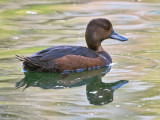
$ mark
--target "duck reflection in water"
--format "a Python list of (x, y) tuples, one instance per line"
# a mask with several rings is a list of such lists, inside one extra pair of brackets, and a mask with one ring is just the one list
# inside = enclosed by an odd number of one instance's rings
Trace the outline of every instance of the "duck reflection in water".
[(113, 101), (113, 95), (114, 91), (122, 86), (127, 83), (129, 82), (125, 80), (120, 80), (116, 82), (110, 83), (103, 83), (101, 77), (105, 75), (106, 73), (110, 71), (111, 67), (109, 67), (111, 66), (95, 70), (90, 71), (86, 71), (77, 73), (64, 74), (60, 74), (56, 73), (57, 74), (46, 73), (28, 72), (24, 72), (25, 76), (24, 78), (16, 83), (16, 86), (17, 88), (24, 87), (23, 91), (24, 90), (29, 87), (39, 87), (45, 89), (62, 89), (67, 87), (71, 88), (72, 87), (76, 87), (84, 85), (86, 85), (86, 91), (87, 99), (89, 100), (90, 104), (98, 105), (102, 105), (107, 104)]

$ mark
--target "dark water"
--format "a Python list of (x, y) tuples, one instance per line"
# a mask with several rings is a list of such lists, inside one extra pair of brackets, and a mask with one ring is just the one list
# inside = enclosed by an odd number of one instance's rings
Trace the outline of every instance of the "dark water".
[[(104, 120), (108, 119), (119, 120), (156, 120), (160, 119), (160, 39), (160, 0), (121, 0), (107, 1), (95, 0), (91, 1), (77, 0), (78, 1), (70, 0), (67, 1), (63, 0), (47, 0), (43, 1), (37, 0), (28, 1), (22, 0), (8, 0), (4, 1), (0, 0), (0, 120), (55, 120), (59, 119), (66, 120), (73, 120), (77, 119), (82, 120)], [(21, 62), (15, 59), (15, 54), (27, 56), (50, 46), (59, 45), (77, 45), (86, 46), (84, 39), (84, 34), (87, 23), (93, 18), (96, 18), (101, 17), (107, 18), (112, 21), (115, 30), (120, 34), (129, 38), (129, 41), (125, 42), (121, 42), (109, 39), (103, 42), (104, 49), (109, 52), (113, 59), (113, 64), (111, 70), (108, 68), (101, 69), (79, 73), (73, 73), (69, 75), (54, 74), (26, 73), (25, 74), (20, 70)]]

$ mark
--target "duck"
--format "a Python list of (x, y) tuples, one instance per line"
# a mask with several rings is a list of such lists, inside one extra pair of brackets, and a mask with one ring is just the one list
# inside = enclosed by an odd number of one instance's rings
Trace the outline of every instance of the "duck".
[(112, 59), (108, 53), (104, 50), (101, 44), (104, 40), (109, 39), (109, 38), (121, 41), (126, 41), (129, 39), (127, 38), (122, 36), (115, 32), (112, 26), (112, 24), (108, 19), (104, 18), (96, 18), (91, 20), (90, 20), (87, 26), (85, 34), (85, 38), (87, 46), (88, 47), (78, 46), (65, 45), (57, 46), (53, 46), (45, 49), (33, 54), (33, 55), (29, 57), (25, 57), (17, 55), (16, 56), (17, 59), (23, 62), (23, 68), (26, 72), (27, 71), (46, 72), (57, 73), (61, 72), (62, 73), (66, 71), (78, 71), (91, 70), (97, 68), (104, 67), (111, 64), (112, 63)]

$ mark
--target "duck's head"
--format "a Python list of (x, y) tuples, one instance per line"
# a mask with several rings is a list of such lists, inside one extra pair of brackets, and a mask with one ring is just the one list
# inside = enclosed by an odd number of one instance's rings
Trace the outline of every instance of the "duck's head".
[(91, 20), (88, 24), (86, 30), (85, 36), (87, 44), (89, 48), (96, 51), (100, 51), (102, 50), (101, 43), (104, 40), (109, 38), (114, 39), (121, 41), (127, 41), (128, 39), (116, 33), (113, 29), (112, 25), (110, 21), (104, 18), (98, 18)]

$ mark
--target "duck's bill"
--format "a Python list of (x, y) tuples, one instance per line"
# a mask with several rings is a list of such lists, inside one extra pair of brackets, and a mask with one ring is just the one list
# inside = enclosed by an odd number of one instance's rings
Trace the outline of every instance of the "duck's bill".
[(115, 39), (121, 41), (127, 41), (129, 39), (127, 38), (122, 36), (117, 33), (113, 30), (110, 36), (110, 38)]

